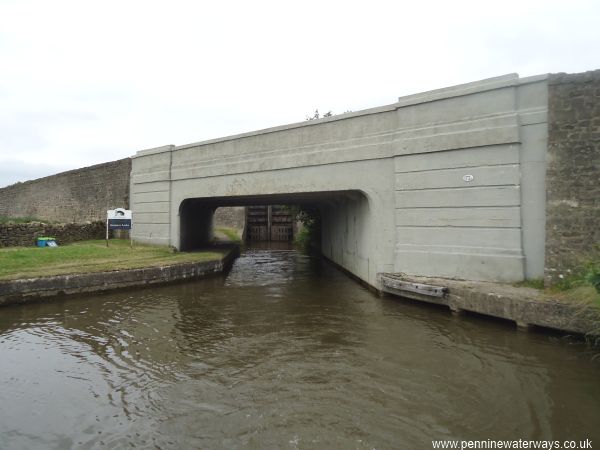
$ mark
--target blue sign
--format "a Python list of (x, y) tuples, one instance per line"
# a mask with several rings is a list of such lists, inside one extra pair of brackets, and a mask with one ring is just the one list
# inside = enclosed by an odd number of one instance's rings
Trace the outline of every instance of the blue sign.
[(108, 228), (114, 230), (128, 230), (132, 228), (132, 220), (130, 219), (108, 219)]

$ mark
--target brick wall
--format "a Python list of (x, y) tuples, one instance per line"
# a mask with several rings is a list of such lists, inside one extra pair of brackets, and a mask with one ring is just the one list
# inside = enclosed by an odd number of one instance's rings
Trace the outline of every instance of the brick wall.
[(546, 283), (550, 284), (560, 278), (566, 276), (578, 267), (600, 241), (600, 70), (578, 74), (552, 74), (549, 80), (549, 127), (546, 182), (547, 200), (545, 275)]
[(37, 238), (44, 236), (55, 237), (59, 245), (84, 240), (105, 238), (105, 221), (98, 221), (84, 224), (68, 223), (70, 224), (50, 224), (38, 223), (16, 224), (0, 224), (0, 247), (4, 247), (23, 246), (28, 247), (36, 245)]
[(16, 184), (0, 189), (0, 216), (15, 217), (31, 217), (54, 222), (73, 222), (82, 223), (87, 221), (106, 220), (106, 208), (129, 207), (129, 177), (131, 169), (131, 160), (127, 158), (61, 173), (56, 175)]

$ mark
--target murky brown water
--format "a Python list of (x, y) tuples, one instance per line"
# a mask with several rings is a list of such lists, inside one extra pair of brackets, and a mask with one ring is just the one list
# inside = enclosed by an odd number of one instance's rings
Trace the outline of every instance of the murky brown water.
[(290, 251), (248, 251), (237, 261), (228, 276), (177, 285), (74, 298), (42, 304), (0, 309), (0, 449), (136, 448), (187, 449), (354, 449), (431, 448), (431, 439), (592, 439), (600, 447), (600, 360), (599, 351), (583, 343), (539, 333), (516, 332), (511, 325), (474, 318), (451, 316), (446, 310), (416, 305), (393, 298), (378, 298), (324, 262)]

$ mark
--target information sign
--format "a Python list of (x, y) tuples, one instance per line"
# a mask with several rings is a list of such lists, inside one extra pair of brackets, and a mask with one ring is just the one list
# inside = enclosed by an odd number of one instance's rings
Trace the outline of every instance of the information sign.
[[(108, 248), (109, 234), (109, 229), (115, 230), (132, 230), (132, 211), (121, 208), (117, 208), (113, 210), (107, 210), (106, 231), (106, 244)], [(130, 244), (133, 248), (133, 243), (131, 233), (130, 231)]]
[(109, 229), (117, 230), (121, 229), (123, 230), (127, 230), (131, 229), (132, 225), (132, 211), (121, 208), (119, 208), (112, 210), (107, 210), (107, 221)]

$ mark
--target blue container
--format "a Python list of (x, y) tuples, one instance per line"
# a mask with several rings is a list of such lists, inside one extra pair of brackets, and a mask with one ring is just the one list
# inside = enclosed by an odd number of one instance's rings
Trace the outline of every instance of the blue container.
[[(40, 237), (38, 238), (37, 239), (37, 246), (40, 247), (56, 246), (55, 238), (53, 237)], [(52, 245), (49, 244), (53, 243), (52, 244)]]

